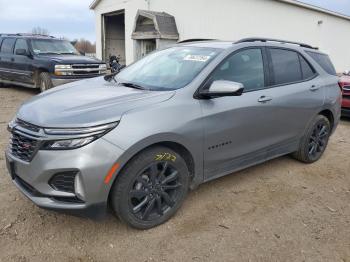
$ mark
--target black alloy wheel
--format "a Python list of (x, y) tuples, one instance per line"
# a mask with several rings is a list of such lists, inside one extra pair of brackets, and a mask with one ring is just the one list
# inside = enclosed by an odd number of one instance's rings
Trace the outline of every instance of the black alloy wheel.
[(311, 159), (315, 159), (319, 158), (320, 154), (322, 154), (325, 150), (328, 140), (330, 130), (329, 129), (329, 125), (322, 121), (319, 121), (315, 126), (310, 137), (309, 142), (309, 155)]
[(138, 229), (148, 229), (159, 225), (165, 222), (171, 218), (181, 206), (188, 192), (190, 178), (190, 174), (186, 162), (181, 155), (167, 147), (157, 146), (145, 150), (133, 157), (122, 170), (118, 173), (110, 194), (111, 206), (121, 220), (131, 226)]
[(170, 162), (154, 162), (147, 167), (138, 174), (132, 187), (129, 192), (130, 200), (129, 204), (133, 214), (139, 219), (146, 221), (153, 220), (162, 216), (170, 210), (178, 200), (181, 190), (182, 185), (179, 180), (179, 172)]
[(322, 115), (318, 115), (311, 123), (305, 133), (300, 142), (298, 150), (294, 154), (293, 152), (293, 157), (302, 162), (307, 163), (313, 163), (319, 160), (322, 156), (326, 149), (331, 133), (331, 126), (330, 122), (328, 118)]

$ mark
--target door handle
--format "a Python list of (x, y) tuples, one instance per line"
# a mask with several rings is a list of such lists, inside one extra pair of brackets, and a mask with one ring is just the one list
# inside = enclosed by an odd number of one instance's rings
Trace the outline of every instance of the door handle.
[(11, 58), (11, 62), (14, 62), (16, 60), (13, 58)]
[(272, 97), (266, 96), (261, 96), (258, 100), (258, 102), (263, 103), (264, 103), (268, 102), (272, 100)]
[(320, 89), (320, 87), (315, 85), (313, 85), (310, 87), (310, 91), (316, 91)]

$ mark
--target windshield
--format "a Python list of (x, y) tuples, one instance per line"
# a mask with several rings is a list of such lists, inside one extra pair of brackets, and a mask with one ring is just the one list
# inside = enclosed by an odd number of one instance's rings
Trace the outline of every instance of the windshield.
[(34, 39), (36, 40), (31, 40), (32, 49), (35, 54), (75, 54), (75, 55), (79, 54), (77, 50), (74, 47), (69, 41), (62, 40), (44, 39)]
[(129, 66), (119, 73), (116, 77), (117, 82), (122, 83), (129, 83), (143, 87), (149, 90), (173, 90), (181, 88), (190, 83), (200, 72), (218, 53), (218, 49), (191, 47), (175, 47), (152, 53), (139, 61)]

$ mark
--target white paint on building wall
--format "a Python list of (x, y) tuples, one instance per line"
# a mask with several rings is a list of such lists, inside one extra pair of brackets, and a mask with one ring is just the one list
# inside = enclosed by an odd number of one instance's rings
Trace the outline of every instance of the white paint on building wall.
[(102, 15), (120, 10), (125, 10), (125, 55), (127, 64), (134, 61), (134, 43), (131, 37), (134, 26), (135, 19), (138, 9), (166, 12), (174, 16), (176, 20), (177, 26), (181, 40), (192, 38), (207, 38), (227, 40), (237, 40), (248, 37), (263, 37), (283, 39), (293, 41), (303, 42), (318, 47), (323, 51), (329, 54), (335, 65), (338, 72), (350, 69), (350, 49), (348, 45), (350, 41), (350, 19), (345, 16), (339, 16), (319, 10), (314, 10), (289, 3), (293, 0), (272, 0), (175, 0), (100, 0), (95, 7), (97, 40), (97, 56), (102, 58)]

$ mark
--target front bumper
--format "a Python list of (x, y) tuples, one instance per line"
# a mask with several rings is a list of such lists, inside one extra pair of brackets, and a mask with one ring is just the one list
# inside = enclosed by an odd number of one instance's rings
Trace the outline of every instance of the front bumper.
[(65, 84), (66, 84), (77, 81), (84, 80), (91, 78), (99, 77), (105, 75), (103, 74), (99, 74), (97, 75), (92, 75), (85, 77), (78, 78), (76, 77), (72, 78), (64, 77), (60, 77), (52, 76), (51, 79), (52, 83), (54, 87), (59, 86)]
[(350, 117), (350, 107), (348, 108), (343, 107), (341, 110), (341, 115), (345, 117)]
[(342, 116), (349, 117), (350, 117), (350, 97), (348, 94), (347, 96), (343, 95), (342, 103), (342, 107), (341, 112)]
[[(49, 151), (39, 150), (34, 157), (29, 163), (16, 158), (6, 151), (6, 157), (7, 167), (14, 183), (22, 193), (39, 207), (71, 214), (85, 216), (92, 218), (100, 218), (105, 215), (107, 208), (108, 195), (112, 185), (112, 181), (108, 184), (104, 184), (104, 179), (110, 169), (115, 163), (118, 158), (122, 155), (123, 151), (102, 138), (101, 138), (86, 146), (75, 150), (55, 151)], [(50, 179), (57, 173), (75, 169), (79, 178), (82, 195), (79, 195), (79, 200), (75, 194), (56, 190), (49, 184)], [(74, 200), (77, 199), (80, 201), (65, 201), (70, 199)]]

